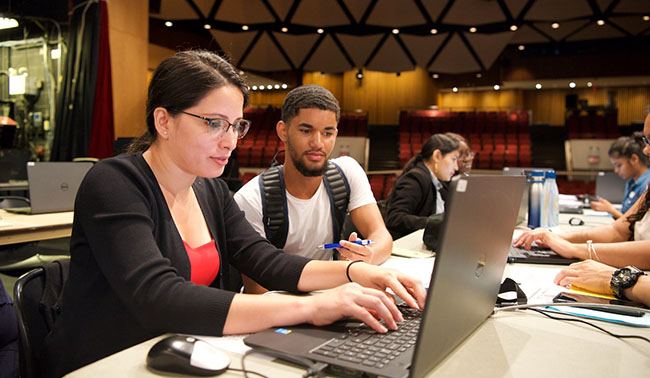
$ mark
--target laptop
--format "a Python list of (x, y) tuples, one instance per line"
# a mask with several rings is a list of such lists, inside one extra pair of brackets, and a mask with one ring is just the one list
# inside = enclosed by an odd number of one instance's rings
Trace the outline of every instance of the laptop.
[(27, 162), (27, 176), (29, 189), (30, 203), (31, 207), (16, 207), (3, 209), (9, 212), (24, 214), (35, 214), (71, 211), (74, 209), (74, 202), (79, 187), (86, 174), (94, 164), (90, 162)]
[(452, 181), (441, 233), (441, 242), (432, 273), (425, 309), (404, 311), (406, 320), (399, 329), (382, 335), (355, 320), (344, 321), (322, 327), (303, 325), (269, 329), (244, 338), (244, 342), (255, 349), (290, 361), (302, 358), (327, 364), (331, 373), (345, 376), (424, 377), (489, 317), (493, 310), (503, 273), (522, 194), (526, 183), (524, 176), (488, 176), (472, 175)]
[(619, 175), (614, 172), (598, 172), (596, 179), (596, 196), (606, 199), (612, 203), (617, 204), (622, 204), (625, 188), (625, 182)]
[(545, 264), (562, 265), (569, 265), (572, 263), (580, 261), (579, 259), (569, 258), (562, 257), (554, 251), (548, 248), (533, 245), (530, 250), (529, 250), (511, 245), (508, 255), (508, 262), (513, 263)]

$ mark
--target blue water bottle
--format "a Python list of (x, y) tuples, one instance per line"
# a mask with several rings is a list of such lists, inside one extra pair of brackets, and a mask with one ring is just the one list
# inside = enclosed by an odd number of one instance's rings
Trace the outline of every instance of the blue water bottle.
[(533, 170), (530, 175), (529, 180), (530, 184), (528, 202), (528, 227), (533, 229), (541, 226), (541, 207), (543, 202), (544, 182), (544, 170)]

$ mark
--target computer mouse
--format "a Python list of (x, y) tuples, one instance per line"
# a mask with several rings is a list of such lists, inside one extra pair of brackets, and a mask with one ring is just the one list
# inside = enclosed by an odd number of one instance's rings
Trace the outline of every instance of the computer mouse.
[(227, 354), (207, 342), (191, 336), (183, 335), (173, 335), (165, 338), (156, 343), (150, 350), (147, 356), (147, 364), (150, 368), (161, 371), (192, 375), (209, 376), (218, 375), (226, 371), (230, 364), (230, 360)]

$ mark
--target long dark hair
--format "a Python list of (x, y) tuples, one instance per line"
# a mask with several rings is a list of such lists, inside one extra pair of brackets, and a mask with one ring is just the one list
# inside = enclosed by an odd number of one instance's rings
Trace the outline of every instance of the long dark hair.
[(439, 150), (444, 155), (459, 149), (459, 142), (455, 139), (443, 134), (434, 134), (423, 145), (420, 152), (410, 159), (406, 164), (400, 176), (400, 177), (410, 170), (414, 168), (417, 163), (430, 159), (435, 150)]
[(188, 50), (176, 54), (162, 61), (153, 74), (148, 90), (148, 98), (146, 108), (146, 115), (147, 131), (141, 136), (135, 139), (128, 147), (128, 152), (146, 151), (156, 139), (157, 134), (153, 114), (156, 108), (163, 107), (172, 115), (176, 115), (200, 102), (210, 91), (228, 85), (233, 85), (241, 91), (244, 99), (244, 108), (248, 103), (249, 94), (247, 86), (244, 80), (233, 66), (227, 60), (212, 52), (204, 50)]
[(642, 164), (647, 167), (650, 165), (649, 158), (643, 152), (645, 145), (642, 140), (643, 134), (640, 132), (636, 132), (631, 136), (624, 136), (620, 137), (612, 143), (608, 152), (608, 155), (613, 158), (624, 157), (629, 159), (636, 154)]

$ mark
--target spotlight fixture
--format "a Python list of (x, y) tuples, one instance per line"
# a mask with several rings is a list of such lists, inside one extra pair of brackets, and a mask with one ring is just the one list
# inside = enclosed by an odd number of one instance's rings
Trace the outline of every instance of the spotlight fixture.
[(284, 84), (284, 82), (281, 86), (282, 89), (287, 89), (288, 88), (287, 84)]
[(242, 25), (242, 30), (246, 31), (249, 30), (249, 26), (247, 25)]
[(574, 82), (570, 82), (569, 85), (569, 87), (573, 89), (574, 88), (576, 87), (576, 83)]
[(324, 29), (320, 28), (318, 30), (317, 28), (317, 32), (318, 34), (322, 34), (324, 33)]
[(254, 85), (250, 88), (254, 91), (255, 91), (259, 88), (255, 85)]
[(518, 26), (513, 24), (513, 25), (510, 26), (510, 30), (513, 31), (513, 32), (518, 30)]
[(493, 87), (495, 91), (498, 91), (500, 89), (500, 85), (496, 84), (493, 86)]
[(519, 51), (523, 51), (525, 48), (525, 46), (523, 45), (519, 45), (518, 48)]
[(439, 78), (439, 74), (437, 73), (433, 73), (432, 76), (433, 79), (437, 79)]
[(551, 27), (554, 29), (558, 29), (560, 26), (560, 24), (556, 22), (555, 22), (551, 24)]
[(246, 73), (242, 70), (240, 70), (239, 73), (240, 76), (242, 76)]
[(0, 29), (8, 29), (18, 27), (19, 25), (18, 21), (14, 18), (10, 18), (0, 17)]
[(399, 34), (400, 30), (399, 32), (399, 29), (395, 28), (396, 29), (392, 29), (392, 33), (396, 35)]
[(430, 33), (435, 35), (436, 34), (438, 33), (438, 30), (434, 28), (435, 29), (431, 29), (430, 32)]
[(452, 90), (454, 93), (458, 92), (458, 88), (457, 87), (453, 87)]
[(475, 27), (470, 27), (469, 30), (469, 32), (473, 33), (477, 32), (477, 28)]
[(211, 29), (211, 25), (209, 24), (204, 24), (204, 29), (208, 30)]
[(591, 88), (593, 85), (594, 84), (590, 81), (587, 82), (587, 87)]
[(396, 76), (399, 77), (401, 76), (401, 72), (396, 72)]
[(173, 25), (174, 24), (170, 21), (167, 21), (163, 24), (167, 27), (172, 27)]
[(475, 76), (475, 77), (480, 79), (481, 77), (482, 79), (482, 73), (478, 72), (480, 73), (476, 73)]
[(363, 73), (361, 69), (359, 69), (355, 76), (359, 80), (363, 79)]
[(605, 21), (601, 19), (598, 19), (600, 20), (596, 20), (598, 21), (596, 22), (598, 26), (602, 26), (605, 25)]
[(650, 16), (648, 15), (644, 15), (643, 17), (643, 21), (650, 21)]
[(282, 27), (281, 30), (283, 33), (287, 33), (288, 32), (288, 28), (286, 27)]
[(260, 85), (259, 88), (259, 90), (264, 90), (265, 88), (265, 86), (264, 85)]
[(535, 88), (539, 90), (540, 89), (542, 89), (542, 84), (538, 83), (535, 85)]

